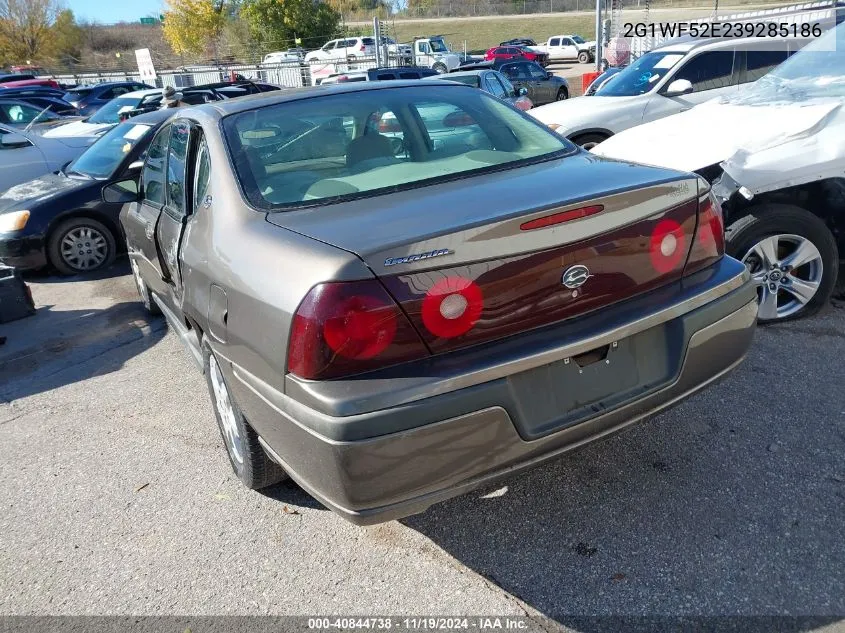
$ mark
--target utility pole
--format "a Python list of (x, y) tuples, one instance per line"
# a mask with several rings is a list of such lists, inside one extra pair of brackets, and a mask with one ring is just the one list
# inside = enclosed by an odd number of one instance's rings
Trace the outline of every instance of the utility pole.
[(596, 0), (596, 50), (595, 55), (596, 71), (601, 73), (602, 47), (602, 35), (603, 37), (602, 28), (602, 5), (605, 0)]

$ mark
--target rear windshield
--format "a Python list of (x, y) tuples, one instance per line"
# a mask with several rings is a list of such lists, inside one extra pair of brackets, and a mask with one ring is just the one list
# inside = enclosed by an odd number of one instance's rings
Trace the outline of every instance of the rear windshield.
[(481, 91), (455, 86), (433, 86), (374, 90), (331, 95), (271, 105), (224, 118), (224, 133), (245, 193), (252, 205), (271, 210), (336, 201), (388, 192), (553, 158), (575, 151), (572, 144), (510, 106)]
[(120, 114), (134, 109), (138, 107), (142, 100), (137, 98), (121, 98), (113, 99), (104, 105), (93, 115), (87, 120), (89, 123), (104, 124), (114, 124), (119, 122)]
[(82, 99), (88, 96), (92, 92), (93, 88), (79, 88), (67, 92), (64, 96), (65, 100), (72, 101), (77, 101)]
[(372, 38), (366, 37), (362, 39), (363, 44), (369, 46), (371, 46), (375, 44), (375, 40)]

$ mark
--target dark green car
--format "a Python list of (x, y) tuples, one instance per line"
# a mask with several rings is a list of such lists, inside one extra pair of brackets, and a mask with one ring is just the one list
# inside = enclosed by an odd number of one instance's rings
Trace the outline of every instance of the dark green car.
[(536, 106), (567, 99), (570, 95), (568, 84), (564, 78), (556, 76), (535, 62), (524, 60), (504, 63), (497, 69), (507, 77), (517, 89), (525, 87), (528, 91), (527, 95)]

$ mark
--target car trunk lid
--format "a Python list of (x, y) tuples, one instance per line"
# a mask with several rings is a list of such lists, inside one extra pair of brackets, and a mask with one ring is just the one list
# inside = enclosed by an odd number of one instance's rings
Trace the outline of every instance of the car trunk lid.
[(675, 281), (681, 278), (696, 230), (699, 194), (697, 177), (667, 170), (605, 160), (581, 152), (567, 158), (480, 176), (317, 208), (268, 214), (268, 221), (359, 255), (406, 313), (431, 352), (435, 353), (493, 339), (574, 317)]

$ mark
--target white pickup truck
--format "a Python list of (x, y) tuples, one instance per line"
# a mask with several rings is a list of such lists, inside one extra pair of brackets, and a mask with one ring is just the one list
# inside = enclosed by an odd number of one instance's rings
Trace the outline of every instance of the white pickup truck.
[(578, 35), (557, 35), (549, 38), (544, 45), (531, 46), (531, 48), (541, 52), (548, 53), (550, 61), (577, 61), (581, 63), (589, 63), (595, 60), (596, 41), (586, 41)]
[(441, 74), (453, 71), (467, 60), (462, 54), (455, 53), (450, 50), (441, 36), (434, 36), (426, 38), (415, 38), (413, 44), (414, 66), (431, 68)]

